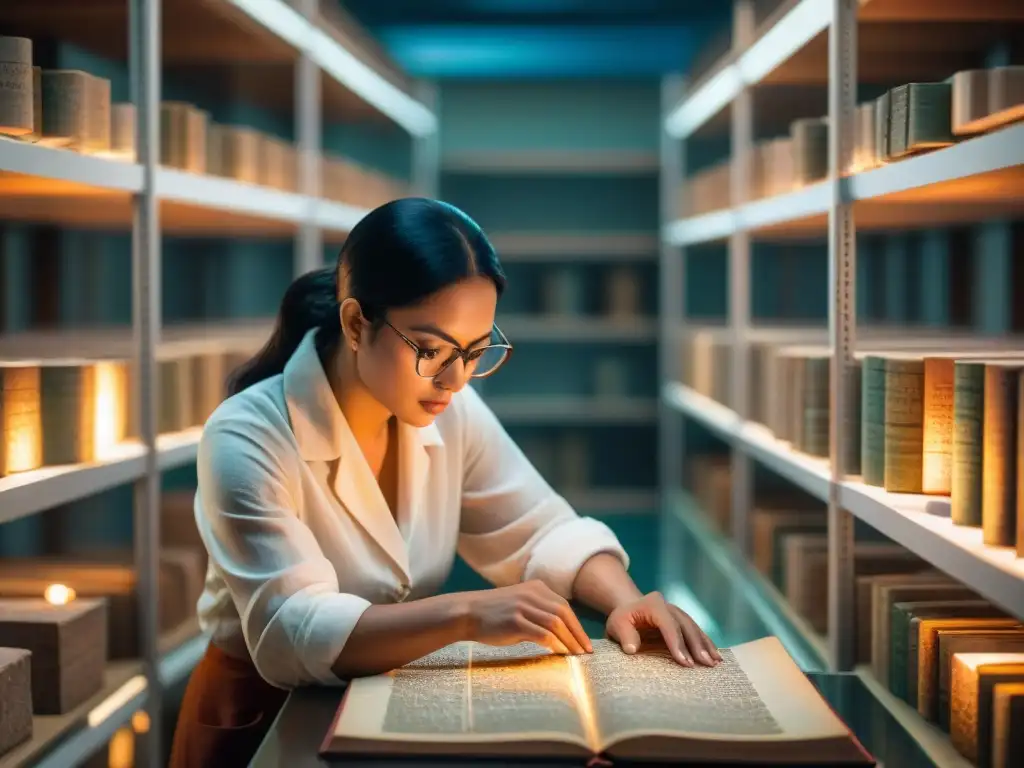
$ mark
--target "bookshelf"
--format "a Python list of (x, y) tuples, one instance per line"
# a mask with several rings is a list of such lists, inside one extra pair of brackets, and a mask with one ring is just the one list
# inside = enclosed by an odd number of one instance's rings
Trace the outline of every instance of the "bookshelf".
[[(83, 531), (86, 510), (127, 501), (132, 526), (129, 547), (137, 578), (138, 658), (110, 661), (100, 692), (61, 716), (35, 716), (33, 737), (0, 756), (0, 766), (69, 766), (85, 762), (144, 711), (147, 727), (136, 729), (136, 759), (161, 765), (170, 739), (161, 703), (167, 691), (183, 684), (208, 643), (193, 618), (170, 631), (160, 625), (161, 504), (172, 474), (193, 471), (202, 426), (161, 431), (161, 360), (242, 357), (255, 351), (269, 335), (273, 312), (289, 277), (320, 266), (367, 210), (391, 196), (436, 193), (438, 121), (429, 84), (410, 81), (342, 10), (319, 0), (104, 0), (90, 4), (48, 0), (16, 4), (0, 9), (0, 34), (32, 39), (39, 67), (81, 69), (111, 82), (112, 101), (135, 106), (134, 147), (130, 156), (80, 151), (0, 136), (0, 362), (113, 359), (131, 366), (135, 433), (86, 463), (39, 467), (0, 476), (0, 543), (17, 550), (20, 540), (11, 530), (57, 509)], [(161, 147), (161, 105), (170, 100), (206, 108), (209, 124), (260, 132), (263, 147), (286, 148), (276, 179), (265, 177), (266, 152), (261, 153), (257, 169), (172, 168)], [(122, 287), (126, 301), (105, 284), (97, 296), (75, 297), (89, 264), (102, 271), (104, 282)], [(35, 257), (36, 229), (56, 232), (58, 256)], [(38, 295), (55, 295), (48, 322), (34, 322)], [(255, 284), (270, 285), (268, 296), (253, 296)], [(354, 190), (373, 185), (373, 199)]]
[[(945, 735), (857, 660), (859, 554), (863, 537), (898, 547), (1012, 617), (1024, 620), (1024, 559), (1014, 546), (986, 544), (981, 526), (953, 523), (951, 494), (891, 493), (861, 477), (859, 440), (855, 462), (846, 447), (863, 426), (861, 358), (877, 349), (935, 357), (949, 349), (979, 351), (1004, 341), (1011, 351), (1017, 342), (1017, 223), (1024, 215), (1024, 125), (1014, 119), (907, 155), (865, 162), (866, 132), (857, 125), (862, 108), (906, 83), (949, 83), (954, 103), (964, 99), (952, 77), (958, 72), (1018, 65), (1024, 6), (1008, 2), (919, 2), (915, 0), (787, 0), (771, 3), (734, 2), (732, 49), (702, 74), (666, 77), (662, 89), (659, 405), (659, 462), (663, 531), (678, 523), (681, 508), (691, 509), (697, 461), (712, 455), (719, 463), (721, 485), (703, 489), (705, 510), (734, 555), (752, 561), (759, 546), (753, 528), (773, 490), (794, 488), (813, 503), (827, 559), (827, 628), (810, 629), (763, 573), (752, 576), (805, 645), (814, 645), (832, 672), (854, 672), (939, 765), (967, 765)], [(802, 447), (810, 417), (803, 410), (796, 434), (779, 429), (780, 414), (804, 396), (782, 392), (761, 366), (763, 349), (795, 349), (797, 359), (826, 358), (823, 390), (815, 390), (814, 438), (824, 437), (825, 450)], [(818, 250), (817, 289), (802, 291), (804, 309), (825, 292), (820, 318), (766, 317), (764, 294), (784, 284), (766, 269), (763, 256), (805, 245)], [(795, 121), (824, 117), (827, 141), (816, 157), (827, 157), (826, 172), (792, 179), (772, 164), (770, 144), (796, 140)], [(721, 287), (724, 321), (709, 318), (705, 297), (713, 272)], [(661, 563), (664, 587), (684, 577), (670, 561)], [(966, 258), (956, 238), (966, 231), (974, 239)], [(801, 379), (786, 379), (803, 388), (810, 379), (801, 367)], [(772, 189), (772, 167), (786, 181)], [(883, 317), (893, 328), (874, 328)], [(791, 325), (806, 327), (804, 339)], [(951, 245), (934, 248), (946, 236)]]

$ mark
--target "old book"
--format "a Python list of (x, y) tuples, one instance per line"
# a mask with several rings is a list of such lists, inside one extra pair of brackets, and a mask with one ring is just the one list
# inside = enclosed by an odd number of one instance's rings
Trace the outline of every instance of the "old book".
[(951, 79), (952, 89), (953, 133), (959, 135), (971, 135), (993, 130), (1007, 124), (1024, 118), (1024, 66), (1005, 66), (988, 69), (967, 70), (955, 73)]
[(827, 528), (827, 517), (825, 509), (767, 509), (755, 507), (751, 516), (752, 544), (752, 560), (755, 567), (767, 578), (778, 584), (775, 574), (775, 566), (777, 561), (778, 543), (784, 533), (807, 532), (824, 532)]
[(829, 455), (830, 376), (831, 356), (809, 356), (803, 360), (803, 398), (801, 417), (800, 443), (797, 448), (813, 456), (825, 457)]
[(89, 98), (92, 76), (81, 70), (44, 70), (42, 72), (42, 111), (43, 119), (41, 143), (50, 146), (66, 147), (78, 151), (85, 149), (89, 134)]
[(982, 482), (982, 517), (983, 539), (986, 544), (998, 546), (1014, 546), (1016, 542), (1017, 456), (1016, 457), (1019, 387), (1021, 365), (1012, 363), (986, 362), (985, 369), (983, 420)]
[(938, 656), (937, 633), (939, 629), (1008, 628), (1019, 626), (1019, 622), (995, 606), (985, 606), (972, 609), (949, 606), (944, 608), (937, 608), (934, 612), (914, 615), (910, 618), (908, 632), (910, 643), (908, 650), (904, 683), (907, 693), (904, 698), (911, 706), (917, 708), (922, 678), (926, 687), (934, 680)]
[(862, 360), (861, 453), (862, 478), (865, 484), (882, 487), (885, 479), (885, 358), (877, 355), (866, 355)]
[(875, 100), (875, 147), (876, 151), (875, 164), (880, 165), (889, 161), (890, 153), (891, 92), (887, 91)]
[(998, 683), (993, 688), (993, 721), (992, 748), (993, 768), (1012, 768), (1024, 764), (1024, 683)]
[(884, 433), (883, 486), (887, 491), (895, 493), (921, 493), (922, 482), (923, 442), (924, 366), (923, 359), (886, 357), (884, 372)]
[(31, 653), (28, 649), (0, 647), (0, 757), (14, 747), (29, 739), (33, 734), (33, 715), (31, 681)]
[(472, 756), (605, 757), (613, 761), (639, 759), (680, 764), (715, 761), (785, 764), (874, 764), (870, 756), (822, 698), (775, 637), (771, 637), (723, 650), (724, 661), (716, 667), (683, 668), (663, 651), (651, 650), (628, 656), (609, 640), (595, 640), (593, 654), (562, 657), (528, 644), (501, 649), (469, 642), (450, 646), (391, 673), (355, 680), (349, 685), (335, 719), (321, 746), (321, 754)]
[(84, 149), (89, 152), (106, 152), (110, 149), (111, 127), (111, 81), (105, 78), (90, 75), (87, 84), (87, 103), (86, 108), (87, 114), (85, 144)]
[(11, 362), (0, 362), (0, 477), (39, 468), (42, 463), (42, 432), (39, 375), (39, 368), (34, 365)]
[(912, 564), (908, 562), (905, 570), (893, 569), (886, 573), (874, 574), (861, 574), (855, 576), (854, 598), (856, 622), (856, 632), (855, 651), (858, 665), (870, 665), (872, 660), (872, 637), (873, 617), (872, 596), (874, 588), (881, 585), (904, 584), (922, 582), (933, 583), (938, 580), (953, 583), (947, 576), (926, 565)]
[(96, 458), (97, 378), (95, 366), (78, 363), (56, 363), (43, 365), (40, 370), (44, 464), (50, 466), (89, 462)]
[(928, 690), (919, 685), (918, 711), (929, 720), (938, 723), (942, 729), (949, 732), (949, 691), (952, 657), (957, 654), (974, 653), (1024, 653), (1024, 627), (1017, 626), (994, 629), (941, 629), (937, 630), (938, 652), (935, 675)]
[(894, 159), (918, 152), (948, 146), (953, 143), (951, 106), (952, 92), (951, 84), (947, 82), (933, 83), (909, 83), (890, 90), (889, 157)]
[(924, 372), (923, 393), (922, 473), (921, 492), (925, 494), (949, 495), (951, 491), (951, 480), (954, 422), (954, 359), (947, 357), (925, 357), (923, 363)]
[(953, 745), (962, 755), (981, 766), (991, 765), (992, 723), (992, 689), (996, 684), (1007, 682), (1019, 683), (1024, 682), (1024, 654), (978, 653), (967, 653), (953, 657), (951, 669), (950, 698), (950, 738)]
[(982, 523), (982, 470), (985, 378), (985, 363), (981, 361), (957, 360), (954, 365), (954, 430), (951, 485), (951, 517), (954, 524), (979, 527)]
[(32, 59), (32, 42), (29, 38), (0, 36), (0, 134), (10, 136), (25, 136), (33, 133), (35, 129), (33, 76)]
[(116, 103), (111, 106), (111, 126), (110, 149), (112, 153), (121, 158), (134, 162), (137, 156), (136, 144), (137, 112), (134, 103)]
[(107, 619), (106, 604), (104, 600), (76, 598), (69, 603), (53, 605), (42, 598), (42, 591), (38, 597), (23, 599), (0, 599), (0, 645), (27, 649), (32, 652), (31, 675), (33, 713), (39, 715), (55, 715), (64, 714), (96, 694), (102, 686), (107, 657)]
[(211, 125), (208, 134), (208, 171), (238, 181), (255, 184), (259, 182), (260, 151), (262, 146), (261, 135), (257, 130), (248, 127), (228, 125)]
[(967, 599), (978, 599), (976, 593), (965, 587), (940, 576), (933, 580), (908, 574), (906, 581), (895, 583), (882, 583), (873, 585), (871, 601), (872, 605), (872, 646), (871, 665), (876, 679), (885, 684), (889, 679), (891, 645), (892, 607), (895, 603), (932, 600)]
[(800, 186), (823, 180), (828, 174), (828, 143), (829, 127), (828, 118), (804, 118), (793, 121), (790, 127), (790, 135), (792, 140), (795, 183)]
[(161, 104), (160, 115), (160, 161), (162, 165), (193, 173), (202, 174), (206, 172), (207, 132), (208, 114), (189, 103), (168, 101)]

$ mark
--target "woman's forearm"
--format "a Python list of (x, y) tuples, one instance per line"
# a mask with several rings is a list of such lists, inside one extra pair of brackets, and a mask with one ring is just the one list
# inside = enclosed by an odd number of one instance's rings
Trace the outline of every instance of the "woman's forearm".
[(606, 615), (619, 606), (640, 599), (643, 595), (627, 572), (618, 557), (609, 553), (598, 553), (587, 560), (578, 572), (573, 584), (573, 597), (588, 606)]
[(452, 643), (467, 639), (470, 631), (466, 602), (457, 594), (445, 594), (404, 603), (371, 606), (360, 617), (331, 670), (340, 678), (345, 679), (379, 674), (395, 669)]

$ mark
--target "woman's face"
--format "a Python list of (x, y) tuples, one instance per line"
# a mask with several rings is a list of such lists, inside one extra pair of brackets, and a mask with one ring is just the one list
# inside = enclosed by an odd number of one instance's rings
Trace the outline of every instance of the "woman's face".
[(458, 359), (432, 380), (417, 374), (417, 353), (396, 331), (400, 332), (436, 361), (448, 359), (454, 347), (467, 350), (489, 345), (496, 312), (497, 293), (494, 283), (487, 277), (472, 277), (449, 286), (417, 305), (388, 311), (387, 319), (394, 328), (384, 325), (371, 337), (365, 333), (360, 341), (356, 357), (358, 373), (363, 384), (376, 399), (401, 421), (419, 427), (427, 426), (447, 407), (453, 394), (461, 390), (470, 379), (463, 361)]

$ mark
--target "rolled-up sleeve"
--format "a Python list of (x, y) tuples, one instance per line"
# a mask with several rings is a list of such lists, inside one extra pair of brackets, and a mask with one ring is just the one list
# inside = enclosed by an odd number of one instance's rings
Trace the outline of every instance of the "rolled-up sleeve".
[(475, 390), (468, 387), (460, 394), (464, 469), (459, 545), (459, 552), (469, 565), (497, 587), (537, 578), (567, 599), (571, 598), (573, 583), (580, 568), (593, 555), (603, 552), (615, 554), (628, 569), (628, 556), (613, 532), (603, 522), (578, 515), (561, 495), (556, 493), (525, 456)]
[(286, 689), (305, 684), (340, 684), (331, 670), (353, 628), (370, 603), (359, 596), (340, 592), (335, 569), (323, 554), (309, 527), (301, 520), (295, 470), (289, 470), (288, 461), (302, 461), (272, 430), (263, 429), (254, 435), (252, 424), (230, 421), (208, 424), (201, 440), (197, 460), (198, 477), (197, 522), (209, 552), (211, 565), (226, 583), (239, 617), (245, 641), (257, 670), (267, 682)]

